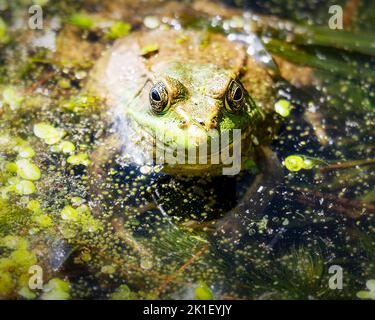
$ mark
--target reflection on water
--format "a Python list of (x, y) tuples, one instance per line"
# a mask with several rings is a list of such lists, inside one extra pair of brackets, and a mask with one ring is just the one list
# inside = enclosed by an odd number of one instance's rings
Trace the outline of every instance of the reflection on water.
[[(346, 35), (342, 37), (326, 27), (329, 17), (327, 1), (296, 2), (291, 9), (289, 1), (249, 2), (223, 1), (231, 7), (225, 9), (217, 2), (197, 1), (186, 4), (164, 1), (149, 1), (147, 6), (136, 1), (50, 1), (43, 1), (45, 30), (31, 30), (25, 26), (24, 8), (32, 1), (0, 2), (0, 75), (1, 81), (0, 120), (0, 176), (1, 182), (0, 215), (0, 297), (8, 299), (65, 299), (74, 298), (133, 299), (199, 298), (232, 299), (287, 299), (370, 298), (373, 287), (368, 280), (375, 279), (374, 232), (375, 197), (374, 192), (374, 37), (369, 33), (373, 28), (374, 3), (360, 1), (357, 6), (347, 5), (352, 1), (334, 1), (344, 7)], [(258, 39), (263, 58), (272, 55), (285, 79), (277, 82), (277, 94), (288, 110), (269, 151), (237, 177), (185, 178), (163, 174), (159, 167), (131, 165), (111, 137), (113, 133), (112, 119), (101, 99), (86, 94), (83, 89), (92, 67), (102, 51), (115, 40), (139, 29), (166, 28), (195, 28), (230, 34), (233, 39)], [(29, 267), (40, 265), (43, 271), (43, 287), (30, 286)], [(339, 280), (330, 278), (343, 270), (342, 289)], [(287, 19), (289, 23), (279, 23), (277, 19)]]

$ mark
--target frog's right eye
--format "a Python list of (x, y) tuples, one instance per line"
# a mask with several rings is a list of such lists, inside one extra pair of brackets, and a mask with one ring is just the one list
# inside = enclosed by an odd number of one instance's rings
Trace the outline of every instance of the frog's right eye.
[(169, 98), (168, 94), (167, 89), (163, 82), (157, 82), (151, 89), (149, 94), (150, 104), (152, 111), (157, 114), (160, 114), (167, 110), (169, 106)]

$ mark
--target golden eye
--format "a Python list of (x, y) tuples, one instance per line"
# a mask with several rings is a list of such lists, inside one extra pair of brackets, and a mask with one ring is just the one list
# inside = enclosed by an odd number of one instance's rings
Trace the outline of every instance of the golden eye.
[(237, 112), (243, 108), (244, 96), (244, 90), (241, 84), (234, 80), (232, 80), (229, 86), (226, 94), (225, 105), (228, 111), (233, 112)]
[(149, 94), (150, 104), (152, 111), (157, 114), (160, 114), (167, 110), (167, 109), (169, 105), (169, 98), (168, 93), (166, 87), (163, 82), (157, 82), (151, 89)]

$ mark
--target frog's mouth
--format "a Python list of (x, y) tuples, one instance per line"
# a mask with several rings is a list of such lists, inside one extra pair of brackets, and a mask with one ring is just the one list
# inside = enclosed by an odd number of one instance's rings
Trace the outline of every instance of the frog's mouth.
[[(242, 159), (242, 153), (247, 154), (251, 147), (250, 138), (251, 131), (248, 126), (247, 129), (228, 129), (222, 132), (215, 130), (215, 132), (200, 131), (198, 135), (192, 135), (190, 131), (186, 130), (178, 130), (171, 126), (169, 128), (158, 125), (146, 125), (146, 122), (140, 123), (133, 116), (126, 125), (121, 125), (120, 129), (125, 137), (129, 138), (129, 132), (138, 139), (135, 148), (128, 148), (129, 153), (138, 153), (142, 149), (143, 156), (138, 155), (137, 159), (148, 159), (149, 164), (153, 163), (162, 167), (165, 172), (174, 174), (175, 173), (187, 175), (200, 175), (207, 172), (211, 174), (215, 170), (215, 175), (220, 174), (222, 168), (229, 167), (236, 163), (241, 163)], [(129, 129), (124, 131), (124, 127)]]
[(234, 174), (240, 171), (242, 163), (242, 152), (248, 152), (250, 146), (249, 139), (250, 132), (237, 129), (232, 132), (226, 132), (226, 138), (220, 135), (214, 139), (207, 135), (207, 141), (197, 145), (177, 145), (172, 142), (166, 143), (164, 139), (155, 139), (153, 143), (153, 148), (154, 152), (153, 157), (155, 163), (163, 166), (165, 172), (174, 174), (176, 173), (186, 175), (201, 175), (205, 173), (218, 175), (223, 173), (222, 169), (237, 166), (237, 170), (234, 170)]

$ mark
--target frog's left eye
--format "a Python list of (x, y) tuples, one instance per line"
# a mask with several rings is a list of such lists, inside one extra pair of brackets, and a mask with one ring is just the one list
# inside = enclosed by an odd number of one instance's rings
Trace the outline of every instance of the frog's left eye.
[(244, 96), (244, 90), (241, 84), (234, 80), (232, 80), (228, 88), (226, 95), (225, 101), (225, 105), (228, 111), (232, 112), (236, 112), (242, 109), (243, 108)]
[(149, 95), (150, 103), (152, 111), (157, 114), (161, 114), (162, 112), (166, 111), (169, 105), (169, 97), (166, 86), (165, 86), (163, 82), (157, 82), (151, 89)]

